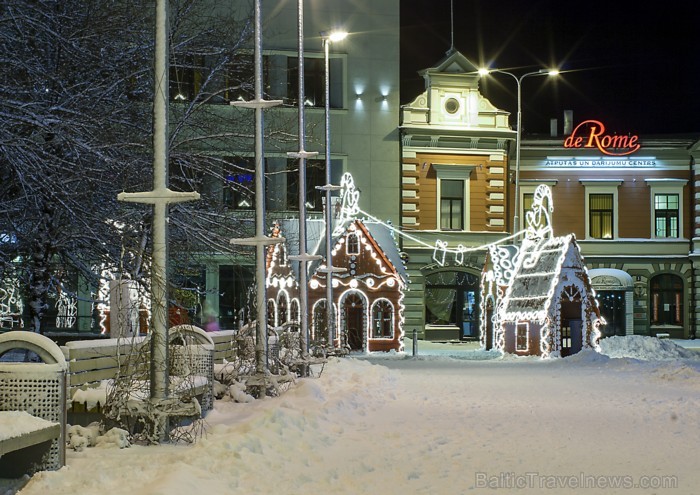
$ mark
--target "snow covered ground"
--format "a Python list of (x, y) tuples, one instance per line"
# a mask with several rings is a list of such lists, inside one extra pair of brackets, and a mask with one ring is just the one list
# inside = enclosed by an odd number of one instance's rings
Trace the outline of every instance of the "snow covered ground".
[[(194, 445), (133, 446), (124, 449), (96, 447), (68, 453), (67, 466), (59, 471), (35, 474), (20, 495), (127, 494), (131, 495), (252, 494), (480, 494), (493, 493), (612, 494), (616, 493), (697, 494), (700, 486), (698, 450), (700, 435), (700, 354), (686, 351), (671, 341), (625, 337), (604, 341), (605, 356), (588, 350), (566, 359), (541, 360), (536, 358), (498, 357), (456, 346), (421, 343), (417, 359), (399, 353), (337, 360), (327, 364), (320, 377), (300, 380), (283, 397), (240, 403), (218, 401), (207, 417), (208, 434)], [(648, 360), (654, 348), (664, 360)]]

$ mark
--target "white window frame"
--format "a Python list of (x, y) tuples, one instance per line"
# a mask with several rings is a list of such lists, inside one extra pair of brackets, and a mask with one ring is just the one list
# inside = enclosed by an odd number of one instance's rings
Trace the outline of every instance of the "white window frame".
[(442, 180), (462, 180), (464, 187), (463, 227), (463, 231), (470, 231), (470, 176), (475, 167), (474, 165), (454, 164), (438, 164), (434, 163), (432, 165), (436, 172), (437, 183), (436, 200), (436, 217), (437, 222), (436, 226), (437, 230), (441, 230), (441, 184)]
[[(683, 210), (684, 200), (684, 187), (689, 182), (685, 179), (665, 178), (649, 178), (644, 180), (650, 188), (650, 238), (655, 239), (685, 239), (683, 230), (684, 224)], [(655, 196), (658, 194), (677, 194), (679, 198), (678, 225), (678, 237), (656, 237), (655, 212)]]
[[(581, 179), (580, 183), (585, 187), (585, 239), (590, 240), (611, 241), (619, 239), (619, 225), (618, 188), (625, 181), (622, 179)], [(590, 211), (589, 198), (591, 194), (612, 194), (613, 198), (613, 239), (601, 239), (590, 237)]]

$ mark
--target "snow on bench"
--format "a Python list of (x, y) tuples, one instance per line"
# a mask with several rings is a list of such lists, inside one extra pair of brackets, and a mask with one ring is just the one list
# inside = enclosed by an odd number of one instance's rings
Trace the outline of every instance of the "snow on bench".
[(61, 424), (42, 419), (23, 411), (0, 411), (0, 476), (5, 477), (15, 478), (41, 468), (41, 462), (51, 448), (51, 442), (61, 437)]
[[(148, 350), (149, 340), (145, 337), (66, 342), (62, 349), (69, 366), (69, 412), (72, 416), (85, 413), (100, 414), (108, 395), (116, 380), (125, 378), (128, 374), (134, 385), (134, 391), (130, 393), (129, 402), (148, 400), (149, 373)], [(170, 391), (174, 395), (198, 397), (201, 411), (208, 412), (213, 406), (213, 361), (217, 346), (206, 332), (191, 325), (180, 325), (169, 330), (171, 360), (169, 373), (171, 382)], [(221, 353), (226, 354), (224, 342), (231, 341), (232, 336), (221, 332), (215, 332), (223, 334), (219, 338)]]
[(45, 336), (25, 331), (11, 331), (0, 335), (0, 356), (17, 349), (33, 352), (43, 362), (0, 362), (0, 388), (2, 395), (0, 402), (0, 477), (16, 478), (39, 471), (60, 469), (65, 463), (65, 442), (66, 420), (65, 409), (67, 364), (58, 346)]

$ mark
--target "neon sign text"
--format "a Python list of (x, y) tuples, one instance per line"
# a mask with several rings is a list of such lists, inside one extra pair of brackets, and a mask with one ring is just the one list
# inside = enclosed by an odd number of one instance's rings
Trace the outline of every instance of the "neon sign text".
[[(577, 125), (570, 136), (565, 139), (564, 144), (564, 148), (596, 148), (604, 154), (612, 156), (621, 156), (628, 155), (637, 151), (641, 148), (637, 135), (630, 135), (626, 136), (605, 134), (605, 127), (601, 122), (594, 120), (586, 120)], [(588, 135), (579, 135), (578, 132), (581, 127), (590, 123), (588, 131)], [(621, 149), (625, 151), (611, 151)]]

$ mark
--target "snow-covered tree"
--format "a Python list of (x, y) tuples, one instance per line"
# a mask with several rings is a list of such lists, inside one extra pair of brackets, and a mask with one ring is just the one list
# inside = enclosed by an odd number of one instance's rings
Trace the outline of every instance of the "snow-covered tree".
[[(0, 0), (0, 276), (11, 273), (20, 281), (29, 310), (31, 330), (40, 332), (49, 294), (61, 289), (66, 270), (79, 271), (96, 285), (101, 271), (98, 266), (111, 268), (147, 284), (151, 210), (140, 205), (117, 203), (117, 193), (152, 189), (152, 130), (151, 102), (153, 91), (153, 3), (127, 0)], [(171, 234), (174, 257), (189, 265), (196, 263), (194, 253), (229, 252), (229, 238), (239, 236), (242, 222), (231, 222), (221, 205), (222, 187), (237, 189), (241, 184), (223, 181), (237, 164), (226, 158), (226, 151), (251, 141), (252, 123), (249, 119), (232, 119), (228, 101), (246, 94), (252, 86), (251, 55), (245, 47), (251, 32), (247, 16), (217, 2), (194, 0), (171, 1), (171, 189), (199, 190), (203, 200), (171, 208)]]

